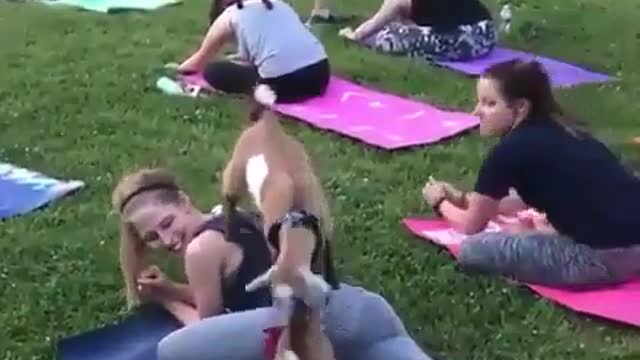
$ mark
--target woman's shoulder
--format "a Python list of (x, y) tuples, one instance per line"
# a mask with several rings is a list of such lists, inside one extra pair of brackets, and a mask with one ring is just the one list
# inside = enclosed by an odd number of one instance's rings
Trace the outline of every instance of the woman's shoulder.
[(190, 241), (185, 250), (185, 258), (195, 257), (224, 254), (220, 252), (228, 247), (223, 232), (206, 230), (201, 232)]
[(559, 128), (553, 119), (540, 117), (541, 118), (533, 118), (526, 120), (502, 139), (501, 143), (503, 143), (507, 146), (518, 146), (516, 145), (528, 146), (534, 143), (540, 144), (546, 140), (551, 140), (549, 136), (553, 137), (558, 132)]
[(487, 155), (487, 158), (506, 160), (522, 161), (527, 156), (540, 149), (542, 144), (539, 140), (541, 136), (538, 130), (532, 129), (518, 129), (502, 137), (491, 149)]
[[(236, 221), (235, 225), (239, 227), (242, 232), (251, 231), (261, 231), (261, 219), (259, 213), (254, 213), (242, 208), (238, 208)], [(210, 217), (206, 223), (202, 227), (203, 230), (210, 230), (218, 232), (224, 235), (227, 228), (226, 220), (223, 214), (222, 205), (220, 204), (212, 208), (210, 212)]]

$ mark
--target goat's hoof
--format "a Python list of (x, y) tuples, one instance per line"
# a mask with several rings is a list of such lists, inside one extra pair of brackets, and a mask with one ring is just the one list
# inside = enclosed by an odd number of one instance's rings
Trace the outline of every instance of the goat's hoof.
[(299, 360), (299, 358), (294, 352), (290, 350), (287, 350), (283, 353), (282, 360)]

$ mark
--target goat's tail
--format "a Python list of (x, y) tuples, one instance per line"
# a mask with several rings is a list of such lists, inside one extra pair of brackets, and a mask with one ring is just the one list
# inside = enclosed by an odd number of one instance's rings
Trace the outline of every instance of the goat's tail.
[(229, 239), (237, 239), (237, 232), (240, 227), (236, 226), (238, 214), (237, 205), (238, 202), (237, 197), (225, 194), (222, 206), (223, 215), (225, 220), (225, 227), (226, 237)]
[(276, 121), (277, 117), (273, 109), (277, 99), (277, 96), (273, 89), (268, 85), (264, 84), (258, 84), (254, 90), (251, 105), (251, 109), (249, 117), (250, 122), (254, 123), (260, 121)]

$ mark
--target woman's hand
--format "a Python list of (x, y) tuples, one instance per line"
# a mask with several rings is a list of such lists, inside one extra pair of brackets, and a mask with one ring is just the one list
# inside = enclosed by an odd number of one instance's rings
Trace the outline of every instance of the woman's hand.
[(531, 209), (518, 212), (515, 217), (509, 217), (500, 215), (498, 223), (501, 225), (504, 230), (513, 233), (518, 233), (534, 231), (546, 233), (556, 233), (556, 231), (547, 219), (546, 214), (537, 212), (537, 211)]
[(186, 60), (178, 66), (177, 71), (183, 73), (197, 73), (202, 72), (206, 64), (206, 59), (202, 55), (201, 51), (197, 51)]
[(249, 66), (251, 64), (239, 53), (231, 53), (233, 54), (228, 54), (226, 57), (227, 60), (233, 62), (237, 64)]
[(348, 27), (341, 29), (338, 34), (343, 37), (351, 40), (355, 40), (355, 32), (351, 27)]
[(138, 289), (140, 292), (142, 297), (151, 300), (160, 301), (165, 296), (166, 290), (170, 287), (171, 282), (157, 266), (151, 265), (140, 273), (137, 281), (138, 285)]
[(556, 230), (553, 226), (549, 221), (546, 214), (530, 210), (528, 213), (533, 229), (540, 232), (549, 233), (553, 234), (558, 232)]
[(425, 185), (422, 190), (422, 195), (425, 200), (429, 205), (434, 206), (446, 199), (447, 194), (446, 193), (445, 187), (442, 183), (435, 181), (431, 176), (428, 181)]
[(440, 182), (444, 188), (447, 200), (452, 203), (461, 208), (467, 208), (467, 193), (462, 191), (458, 189), (452, 185), (446, 182)]

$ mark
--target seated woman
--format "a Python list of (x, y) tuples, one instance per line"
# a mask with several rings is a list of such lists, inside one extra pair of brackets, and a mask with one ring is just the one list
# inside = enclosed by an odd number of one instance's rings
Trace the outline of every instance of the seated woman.
[[(301, 21), (298, 15), (290, 5), (280, 0), (214, 0), (210, 16), (213, 21), (200, 47), (178, 67), (178, 71), (185, 73), (202, 72), (206, 81), (218, 91), (235, 94), (251, 94), (258, 83), (268, 84), (277, 93), (279, 103), (297, 102), (324, 94), (330, 79), (330, 64), (323, 45)], [(237, 41), (239, 59), (208, 62), (215, 57), (226, 42)]]
[[(640, 236), (637, 229), (640, 224), (640, 180), (624, 167), (609, 149), (568, 118), (554, 99), (548, 77), (540, 63), (515, 60), (494, 65), (477, 81), (477, 104), (474, 112), (480, 119), (481, 135), (499, 137), (500, 141), (490, 152), (482, 165), (473, 192), (465, 196), (447, 184), (433, 180), (423, 189), (427, 201), (458, 230), (471, 236), (461, 244), (459, 262), (466, 269), (511, 277), (520, 281), (558, 287), (586, 288), (618, 283), (640, 274)], [(506, 232), (480, 233), (498, 213), (511, 212), (527, 207), (537, 210), (545, 216), (532, 219), (536, 230), (517, 233)], [(513, 187), (521, 199), (514, 195), (507, 196)]]
[[(264, 330), (271, 327), (277, 316), (275, 308), (271, 306), (271, 293), (268, 289), (245, 292), (245, 285), (270, 267), (273, 260), (257, 218), (241, 211), (240, 221), (234, 223), (239, 227), (232, 243), (225, 235), (225, 220), (221, 213), (221, 208), (206, 214), (196, 208), (171, 173), (161, 169), (144, 169), (125, 176), (120, 180), (113, 193), (113, 208), (121, 217), (121, 266), (129, 302), (132, 306), (141, 301), (153, 301), (161, 304), (186, 326), (169, 335), (158, 346), (158, 359), (254, 360), (262, 358)], [(401, 321), (392, 308), (382, 297), (358, 287), (340, 284), (340, 288), (332, 291), (323, 321), (327, 334), (335, 348), (338, 360), (355, 359), (389, 360), (398, 359), (430, 359), (409, 336)], [(183, 258), (187, 284), (181, 284), (168, 280), (156, 266), (146, 267), (143, 262), (151, 249), (158, 249)]]
[(383, 0), (381, 7), (375, 15), (355, 29), (347, 28), (341, 30), (340, 35), (359, 42), (383, 52), (399, 55), (422, 58), (428, 61), (467, 61), (487, 55), (496, 45), (497, 35), (490, 11), (478, 0)]

